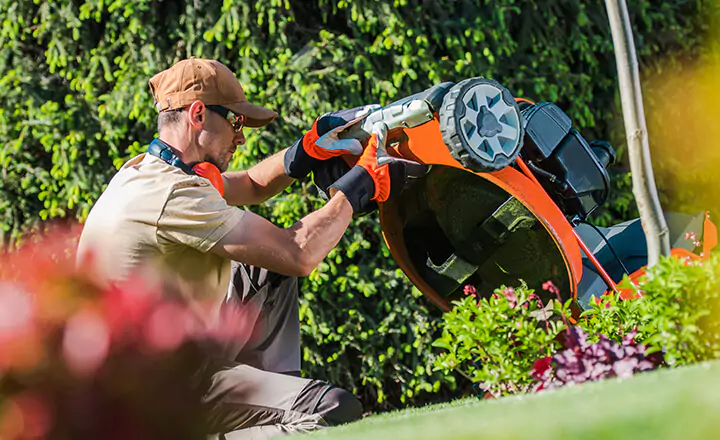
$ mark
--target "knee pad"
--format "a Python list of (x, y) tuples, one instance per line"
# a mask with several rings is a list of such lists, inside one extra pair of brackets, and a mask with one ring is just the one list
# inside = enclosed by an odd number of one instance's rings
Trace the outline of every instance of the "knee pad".
[(362, 406), (359, 400), (351, 393), (341, 388), (337, 388), (326, 382), (317, 380), (310, 380), (299, 394), (293, 406), (293, 410), (307, 414), (319, 414), (328, 425), (337, 425), (351, 422), (362, 418)]
[(319, 400), (316, 412), (321, 415), (329, 425), (337, 425), (352, 422), (358, 420), (362, 417), (362, 406), (359, 400), (352, 394), (346, 390), (329, 386), (330, 387)]

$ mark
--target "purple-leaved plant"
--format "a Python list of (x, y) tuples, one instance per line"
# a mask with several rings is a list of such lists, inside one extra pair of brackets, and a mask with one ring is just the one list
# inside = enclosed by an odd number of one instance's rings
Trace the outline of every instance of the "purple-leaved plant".
[(588, 342), (588, 335), (580, 327), (569, 327), (566, 333), (566, 349), (560, 353), (537, 360), (533, 366), (531, 374), (539, 383), (533, 389), (537, 391), (575, 383), (580, 383), (614, 377), (626, 378), (631, 376), (635, 373), (654, 369), (662, 363), (662, 357), (647, 355), (645, 346), (634, 342), (635, 331), (625, 335), (621, 344), (608, 339), (605, 335), (599, 335), (599, 341), (592, 343)]
[[(587, 333), (579, 327), (569, 325), (567, 318), (563, 315), (566, 324), (565, 339), (565, 345), (566, 349), (554, 355), (538, 359), (534, 364), (530, 374), (538, 382), (532, 390), (538, 391), (570, 384), (574, 384), (614, 377), (627, 378), (638, 372), (655, 369), (663, 363), (662, 355), (658, 353), (650, 355), (646, 354), (646, 347), (635, 342), (636, 330), (624, 335), (622, 343), (616, 343), (600, 333), (597, 342), (589, 342)], [(556, 294), (559, 300), (559, 290), (549, 281), (543, 284), (543, 289)]]

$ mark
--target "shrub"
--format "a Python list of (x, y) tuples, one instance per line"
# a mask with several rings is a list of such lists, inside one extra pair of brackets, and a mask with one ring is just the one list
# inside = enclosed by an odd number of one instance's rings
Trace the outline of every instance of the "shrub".
[(433, 345), (446, 350), (438, 356), (434, 366), (444, 371), (458, 370), (461, 374), (477, 384), (481, 391), (496, 396), (526, 392), (532, 388), (534, 381), (529, 373), (536, 360), (556, 353), (562, 346), (557, 337), (566, 326), (561, 318), (562, 314), (567, 312), (567, 304), (551, 300), (545, 305), (532, 290), (523, 285), (517, 288), (506, 287), (498, 288), (490, 298), (477, 298), (474, 287), (466, 286), (467, 297), (455, 302), (455, 307), (445, 315), (442, 336)]
[[(457, 369), (464, 375), (494, 394), (509, 394), (617, 376), (623, 377), (660, 366), (675, 367), (720, 358), (720, 254), (706, 260), (670, 257), (664, 258), (633, 286), (627, 279), (621, 286), (633, 290), (639, 297), (621, 301), (619, 294), (608, 294), (591, 302), (591, 307), (582, 313), (575, 326), (563, 331), (563, 323), (551, 319), (545, 327), (536, 322), (539, 305), (517, 308), (530, 296), (524, 288), (517, 289), (517, 300), (509, 296), (510, 289), (498, 289), (493, 298), (476, 300), (472, 295), (455, 303), (455, 308), (445, 316), (443, 335), (434, 345), (447, 350), (439, 356), (437, 366), (445, 371)], [(552, 310), (562, 316), (567, 315), (567, 304), (561, 307), (557, 303)], [(533, 387), (534, 379), (540, 382)]]
[(630, 300), (621, 300), (618, 295), (607, 295), (592, 304), (591, 308), (585, 312), (579, 324), (591, 334), (603, 334), (619, 342), (629, 331), (637, 331), (636, 340), (646, 345), (649, 353), (662, 353), (668, 366), (680, 366), (720, 358), (720, 280), (717, 273), (720, 268), (720, 256), (716, 253), (708, 260), (694, 260), (670, 257), (661, 259), (659, 263), (648, 270), (646, 275), (636, 287), (626, 281), (624, 286), (643, 296)]

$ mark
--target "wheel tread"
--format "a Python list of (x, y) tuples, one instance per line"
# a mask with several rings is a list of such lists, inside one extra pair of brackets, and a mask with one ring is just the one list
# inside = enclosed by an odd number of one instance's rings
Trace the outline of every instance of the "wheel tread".
[(516, 153), (509, 158), (501, 157), (497, 157), (491, 168), (486, 164), (477, 159), (473, 154), (470, 154), (463, 145), (456, 122), (458, 118), (456, 114), (457, 109), (457, 101), (461, 94), (465, 92), (466, 87), (480, 78), (489, 82), (502, 90), (507, 90), (496, 81), (491, 79), (478, 77), (465, 79), (453, 86), (443, 99), (443, 103), (439, 112), (440, 128), (443, 141), (447, 147), (452, 157), (460, 163), (464, 167), (477, 172), (490, 172), (499, 170), (507, 166), (513, 161), (521, 149), (522, 141), (522, 132), (519, 146)]

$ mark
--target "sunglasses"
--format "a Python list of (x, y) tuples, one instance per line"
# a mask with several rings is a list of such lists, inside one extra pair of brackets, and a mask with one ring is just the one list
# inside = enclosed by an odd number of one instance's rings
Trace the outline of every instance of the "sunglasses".
[(239, 114), (239, 115), (224, 107), (215, 105), (205, 105), (208, 109), (218, 114), (227, 120), (232, 124), (233, 128), (236, 133), (240, 131), (244, 127), (245, 123), (245, 115)]

